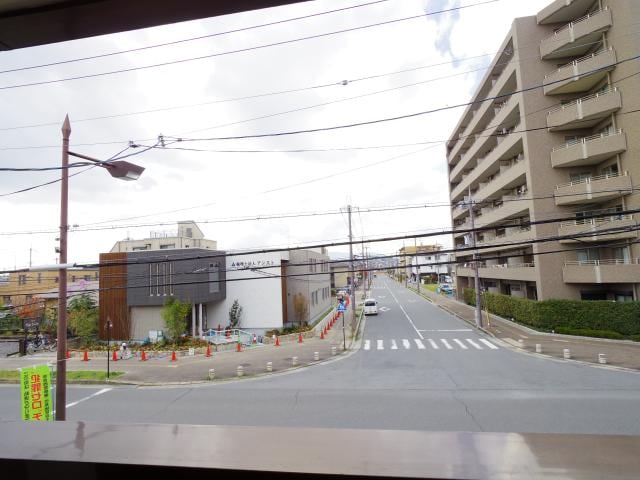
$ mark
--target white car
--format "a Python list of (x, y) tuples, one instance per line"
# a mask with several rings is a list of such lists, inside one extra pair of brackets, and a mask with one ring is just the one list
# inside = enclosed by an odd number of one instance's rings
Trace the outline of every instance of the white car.
[(364, 306), (364, 315), (377, 315), (378, 313), (378, 305), (376, 300), (371, 298), (367, 299), (365, 299)]

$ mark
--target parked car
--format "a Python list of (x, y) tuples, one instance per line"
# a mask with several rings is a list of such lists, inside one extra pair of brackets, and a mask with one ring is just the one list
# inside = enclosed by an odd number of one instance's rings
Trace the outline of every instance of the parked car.
[(438, 293), (448, 294), (452, 294), (453, 292), (453, 287), (449, 284), (443, 283), (438, 286)]
[(376, 300), (371, 298), (367, 298), (369, 299), (365, 299), (364, 306), (364, 315), (377, 315), (378, 313), (378, 305)]

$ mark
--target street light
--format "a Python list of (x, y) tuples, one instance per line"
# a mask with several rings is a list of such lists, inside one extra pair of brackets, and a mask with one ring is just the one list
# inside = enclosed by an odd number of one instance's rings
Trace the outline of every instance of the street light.
[(56, 408), (55, 419), (61, 421), (66, 420), (66, 371), (67, 331), (67, 244), (68, 222), (68, 173), (69, 167), (68, 156), (72, 156), (91, 161), (108, 170), (113, 177), (125, 180), (137, 180), (145, 169), (125, 161), (104, 162), (87, 156), (69, 151), (69, 140), (71, 132), (70, 120), (66, 114), (62, 127), (62, 158), (61, 181), (60, 251), (59, 264), (59, 294), (57, 340), (58, 347), (56, 369)]

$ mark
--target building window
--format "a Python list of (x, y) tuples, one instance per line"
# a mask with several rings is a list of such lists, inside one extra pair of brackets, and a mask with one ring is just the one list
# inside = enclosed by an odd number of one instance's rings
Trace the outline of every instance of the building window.
[(149, 264), (149, 296), (153, 296), (153, 276), (152, 272), (153, 270), (153, 265), (151, 264)]
[(175, 243), (171, 244), (162, 244), (160, 245), (160, 249), (175, 249)]
[(25, 285), (27, 282), (27, 276), (22, 274), (18, 276), (18, 285)]
[(169, 265), (169, 295), (172, 296), (174, 295), (173, 284), (173, 262), (170, 262)]
[(156, 287), (155, 292), (156, 296), (159, 296), (160, 294), (159, 290), (160, 280), (160, 266), (157, 262), (155, 265), (155, 279)]
[(3, 303), (7, 304), (11, 303), (11, 296), (7, 295), (5, 295), (1, 298), (3, 298)]
[(42, 275), (40, 271), (38, 274), (37, 282), (40, 283), (41, 283)]
[(74, 274), (71, 278), (71, 281), (74, 282), (76, 281), (76, 277)]
[(217, 293), (220, 291), (219, 280), (219, 267), (217, 263), (210, 263), (209, 266), (209, 293)]
[(143, 246), (132, 247), (132, 251), (140, 251), (147, 250), (147, 245)]
[(91, 280), (91, 276), (89, 275), (85, 275), (84, 278), (85, 281), (89, 281)]
[(28, 294), (28, 295), (25, 296), (25, 300), (28, 302), (29, 302), (33, 300), (33, 295)]

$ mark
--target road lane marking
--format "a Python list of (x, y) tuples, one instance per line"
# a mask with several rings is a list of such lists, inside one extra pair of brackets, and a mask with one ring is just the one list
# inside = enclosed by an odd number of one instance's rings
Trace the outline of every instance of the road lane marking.
[(489, 341), (485, 339), (480, 339), (480, 342), (484, 343), (487, 346), (491, 349), (498, 349), (498, 347), (493, 344)]
[(467, 342), (477, 349), (482, 350), (483, 348), (478, 344), (471, 339), (466, 339)]
[(422, 341), (419, 339), (414, 339), (414, 341), (419, 349), (424, 349), (426, 348)]
[(468, 347), (462, 342), (458, 339), (453, 339), (453, 341), (457, 343), (462, 349), (468, 349)]
[(405, 349), (410, 349), (411, 347), (411, 345), (408, 339), (403, 339), (402, 342)]
[(395, 339), (391, 339), (391, 350), (397, 350), (398, 348), (397, 344), (396, 343)]
[(112, 388), (104, 388), (86, 397), (80, 399), (74, 402), (70, 403), (66, 405), (66, 408), (70, 408), (97, 396), (98, 396), (112, 390)]
[(377, 340), (377, 349), (380, 350), (384, 350), (383, 340)]
[(436, 342), (432, 339), (428, 339), (429, 342), (434, 349), (439, 349), (439, 348)]
[(419, 331), (424, 332), (465, 332), (472, 331), (472, 329), (444, 329), (430, 330), (422, 329)]
[(453, 349), (453, 347), (448, 343), (446, 339), (441, 339), (441, 341), (445, 346), (448, 349)]
[(423, 335), (420, 332), (416, 327), (412, 320), (402, 306), (392, 291), (387, 287), (387, 288), (394, 299), (416, 332), (420, 338), (420, 339), (424, 339)]
[(524, 339), (528, 339), (528, 337), (520, 334), (518, 334), (519, 337)]
[(364, 346), (364, 350), (369, 350), (371, 345), (370, 344), (370, 340), (365, 340)]

